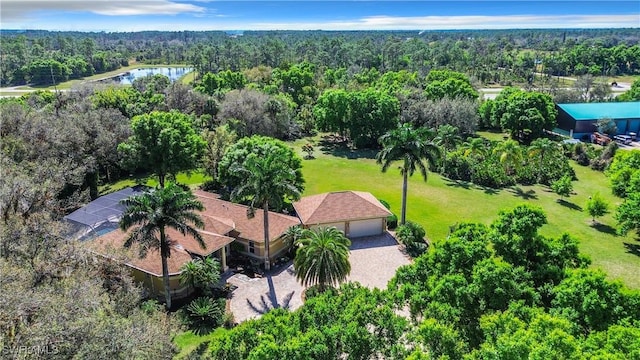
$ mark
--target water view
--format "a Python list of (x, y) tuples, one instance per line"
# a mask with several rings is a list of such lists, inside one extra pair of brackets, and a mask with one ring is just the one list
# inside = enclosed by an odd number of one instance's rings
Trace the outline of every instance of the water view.
[(124, 85), (132, 84), (133, 81), (138, 78), (143, 77), (150, 75), (161, 74), (169, 77), (170, 81), (172, 82), (180, 78), (184, 75), (194, 70), (190, 67), (158, 67), (156, 68), (141, 68), (132, 70), (120, 75), (115, 76), (111, 78), (105, 80), (113, 81), (120, 84), (126, 84)]

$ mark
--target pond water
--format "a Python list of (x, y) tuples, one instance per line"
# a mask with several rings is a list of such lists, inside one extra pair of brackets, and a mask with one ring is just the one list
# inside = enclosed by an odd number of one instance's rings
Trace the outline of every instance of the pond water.
[(132, 84), (133, 81), (138, 78), (143, 77), (150, 75), (161, 74), (169, 77), (170, 81), (172, 82), (178, 79), (189, 72), (193, 71), (193, 68), (187, 67), (158, 67), (156, 68), (142, 68), (131, 70), (123, 74), (106, 79), (104, 80), (115, 82), (121, 84), (127, 85)]

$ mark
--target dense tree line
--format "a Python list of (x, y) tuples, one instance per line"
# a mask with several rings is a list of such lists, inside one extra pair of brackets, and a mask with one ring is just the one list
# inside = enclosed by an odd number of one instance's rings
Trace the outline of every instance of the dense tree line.
[[(640, 39), (634, 29), (595, 29), (591, 30), (494, 30), (472, 31), (384, 31), (380, 32), (348, 31), (323, 32), (319, 31), (246, 31), (241, 36), (219, 32), (172, 32), (94, 33), (2, 30), (2, 85), (14, 85), (26, 82), (39, 83), (51, 83), (116, 69), (132, 60), (149, 63), (192, 64), (199, 73), (245, 70), (262, 65), (274, 68), (307, 60), (318, 65), (320, 70), (344, 68), (356, 72), (360, 69), (376, 68), (381, 72), (407, 70), (425, 75), (431, 69), (446, 68), (466, 73), (482, 83), (497, 83), (508, 84), (527, 81), (535, 70), (548, 75), (616, 75), (637, 73), (640, 69)], [(52, 79), (52, 68), (56, 71)]]

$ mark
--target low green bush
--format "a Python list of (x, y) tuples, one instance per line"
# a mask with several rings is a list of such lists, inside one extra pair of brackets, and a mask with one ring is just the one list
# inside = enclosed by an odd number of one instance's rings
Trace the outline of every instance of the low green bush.
[[(398, 219), (396, 215), (392, 213), (392, 215), (388, 216), (387, 219), (387, 228), (391, 230), (395, 229), (397, 227)], [(383, 206), (387, 209), (390, 210), (390, 205), (387, 201), (382, 199), (378, 199)]]
[(396, 231), (396, 238), (404, 245), (406, 250), (409, 255), (415, 258), (423, 254), (427, 250), (428, 246), (425, 240), (426, 233), (422, 225), (409, 221), (402, 225), (399, 226)]
[(208, 297), (200, 297), (191, 301), (186, 309), (186, 314), (188, 318), (189, 325), (195, 333), (200, 334), (207, 333), (223, 324), (225, 312), (225, 299), (215, 299)]
[(396, 215), (394, 214), (393, 214), (387, 217), (387, 228), (391, 230), (396, 229), (396, 228), (398, 224), (398, 219)]

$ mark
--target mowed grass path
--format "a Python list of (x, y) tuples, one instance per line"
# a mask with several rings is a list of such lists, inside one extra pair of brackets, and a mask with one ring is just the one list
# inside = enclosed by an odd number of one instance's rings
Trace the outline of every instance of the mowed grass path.
[[(426, 184), (417, 173), (409, 180), (407, 218), (424, 226), (430, 241), (436, 242), (447, 237), (450, 226), (462, 222), (475, 222), (490, 224), (501, 209), (509, 209), (523, 203), (543, 207), (549, 222), (540, 230), (544, 236), (557, 237), (566, 232), (579, 239), (581, 251), (592, 259), (593, 267), (603, 269), (611, 279), (621, 279), (628, 287), (640, 289), (640, 242), (635, 239), (633, 234), (623, 237), (615, 235), (615, 221), (610, 213), (598, 220), (602, 225), (596, 228), (591, 226), (591, 218), (582, 209), (591, 195), (598, 191), (610, 204), (612, 213), (621, 200), (611, 195), (608, 179), (602, 173), (574, 164), (578, 180), (574, 182), (574, 194), (564, 203), (558, 202), (559, 197), (544, 186), (520, 186), (499, 190), (481, 188), (472, 184), (454, 182), (430, 172)], [(387, 173), (381, 173), (380, 166), (375, 163), (374, 152), (352, 152), (336, 148), (322, 150), (320, 144), (315, 144), (315, 159), (303, 161), (303, 171), (306, 184), (304, 195), (308, 195), (330, 191), (349, 190), (369, 191), (377, 197), (389, 202), (394, 213), (400, 213), (402, 179), (397, 167), (392, 166)], [(300, 156), (304, 155), (300, 148), (309, 139), (302, 139), (293, 144)]]

